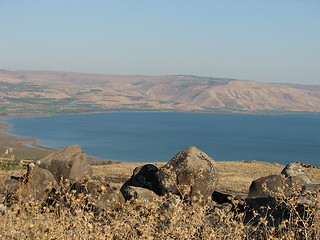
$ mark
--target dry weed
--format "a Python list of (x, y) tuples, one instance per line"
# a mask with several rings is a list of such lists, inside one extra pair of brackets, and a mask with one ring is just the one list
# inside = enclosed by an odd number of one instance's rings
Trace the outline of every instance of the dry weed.
[[(246, 221), (246, 213), (235, 207), (238, 203), (224, 205), (187, 203), (180, 201), (170, 202), (171, 200), (165, 197), (156, 202), (149, 202), (141, 200), (135, 200), (108, 206), (103, 209), (95, 209), (95, 202), (100, 196), (73, 191), (69, 182), (63, 182), (61, 192), (49, 204), (35, 201), (28, 194), (28, 188), (22, 187), (18, 192), (14, 203), (7, 206), (1, 205), (0, 228), (0, 239), (189, 239), (320, 239), (319, 198), (310, 207), (302, 209), (299, 203), (299, 196), (293, 196), (289, 198), (283, 198), (277, 203), (286, 210), (284, 220), (277, 226), (270, 224), (273, 217), (267, 214), (263, 215), (258, 211), (253, 212), (254, 221)], [(0, 178), (0, 186), (4, 188), (4, 177)], [(101, 195), (106, 188), (101, 182)], [(267, 207), (264, 212), (272, 211)]]

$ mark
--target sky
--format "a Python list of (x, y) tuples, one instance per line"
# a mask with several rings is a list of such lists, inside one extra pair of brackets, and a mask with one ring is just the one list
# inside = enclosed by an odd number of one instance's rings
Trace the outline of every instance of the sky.
[(132, 75), (161, 75), (182, 74), (252, 80), (261, 82), (313, 84), (320, 85), (320, 0), (165, 0), (23, 0), (0, 0), (0, 69), (29, 70), (45, 70)]

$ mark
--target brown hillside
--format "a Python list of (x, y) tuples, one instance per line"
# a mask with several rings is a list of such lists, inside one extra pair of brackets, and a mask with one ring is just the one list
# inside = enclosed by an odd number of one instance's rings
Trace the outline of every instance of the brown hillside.
[(1, 115), (42, 114), (69, 113), (100, 112), (105, 111), (188, 111), (211, 112), (234, 112), (259, 113), (292, 111), (303, 112), (320, 112), (320, 87), (277, 84), (268, 84), (251, 81), (241, 81), (229, 79), (200, 77), (187, 75), (165, 76), (129, 76), (75, 73), (39, 71), (16, 71), (0, 70), (0, 99), (2, 106)]

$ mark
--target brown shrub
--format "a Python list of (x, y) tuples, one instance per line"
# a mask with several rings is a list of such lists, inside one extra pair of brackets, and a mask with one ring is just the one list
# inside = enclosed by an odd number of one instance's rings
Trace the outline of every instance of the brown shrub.
[[(53, 204), (47, 205), (42, 202), (25, 197), (26, 192), (20, 191), (21, 196), (16, 198), (17, 202), (9, 207), (1, 205), (1, 210), (3, 214), (0, 218), (0, 239), (320, 239), (319, 198), (315, 199), (312, 206), (299, 210), (298, 196), (285, 197), (278, 203), (286, 205), (289, 217), (277, 227), (267, 224), (268, 220), (266, 216), (258, 217), (258, 224), (245, 223), (245, 212), (238, 211), (235, 207), (238, 203), (223, 205), (215, 205), (211, 202), (206, 205), (190, 204), (179, 201), (172, 201), (164, 197), (160, 198), (154, 202), (147, 202), (139, 199), (106, 207), (101, 211), (95, 211), (92, 207), (98, 196), (87, 193), (80, 193), (70, 188), (70, 184), (65, 183), (60, 193), (60, 199)], [(255, 217), (259, 216), (257, 211), (253, 213)], [(106, 185), (101, 185), (102, 193)], [(100, 184), (97, 180), (94, 184)]]

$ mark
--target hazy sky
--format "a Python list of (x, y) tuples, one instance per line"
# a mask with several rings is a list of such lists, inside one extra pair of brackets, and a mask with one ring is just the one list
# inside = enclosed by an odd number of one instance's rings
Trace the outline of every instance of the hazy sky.
[(320, 84), (320, 0), (207, 0), (110, 0), (0, 0), (0, 69), (51, 70), (98, 73), (144, 75), (188, 74), (203, 76), (222, 77), (270, 82), (282, 82)]

